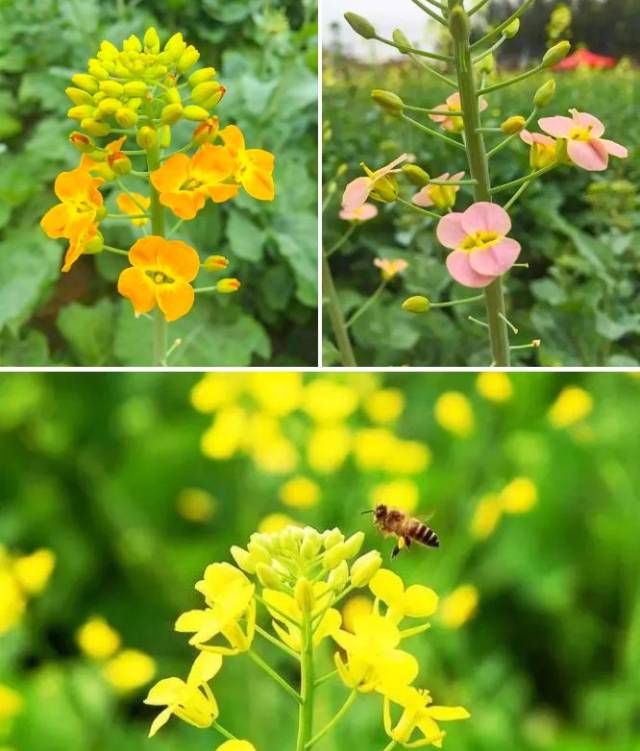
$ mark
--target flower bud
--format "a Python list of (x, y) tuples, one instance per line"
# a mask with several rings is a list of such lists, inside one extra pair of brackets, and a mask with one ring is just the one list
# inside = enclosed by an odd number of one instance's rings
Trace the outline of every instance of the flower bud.
[(411, 313), (419, 314), (428, 312), (430, 308), (430, 302), (428, 298), (420, 295), (408, 297), (402, 304), (403, 311), (404, 310)]
[(99, 90), (103, 92), (110, 97), (118, 97), (122, 96), (125, 90), (124, 86), (116, 81), (110, 80), (102, 80), (99, 84)]
[(122, 106), (120, 100), (112, 97), (107, 97), (101, 100), (98, 106), (98, 111), (101, 115), (108, 116), (114, 115)]
[(201, 103), (204, 108), (210, 110), (217, 106), (226, 93), (226, 88), (218, 83), (218, 89), (207, 99)]
[(101, 122), (93, 118), (85, 118), (80, 123), (80, 127), (91, 135), (98, 137), (106, 136), (111, 132), (111, 128), (107, 123)]
[(197, 104), (202, 104), (219, 93), (223, 88), (219, 82), (215, 81), (206, 81), (208, 82), (203, 82), (195, 86), (191, 92), (191, 100)]
[(240, 289), (241, 285), (240, 281), (235, 278), (225, 278), (218, 281), (216, 285), (216, 289), (218, 293), (225, 294), (230, 294), (236, 292)]
[(188, 79), (188, 82), (191, 87), (194, 87), (201, 83), (208, 81), (214, 78), (216, 74), (216, 69), (212, 67), (206, 67), (198, 70), (191, 74)]
[(267, 547), (262, 542), (257, 539), (258, 535), (252, 535), (247, 547), (249, 552), (256, 563), (270, 563), (272, 557)]
[(319, 533), (314, 529), (309, 527), (304, 529), (304, 536), (300, 551), (301, 556), (306, 559), (309, 560), (313, 559), (318, 553), (322, 546), (322, 539)]
[(82, 120), (85, 118), (91, 117), (95, 113), (96, 109), (93, 105), (78, 105), (71, 108), (67, 111), (67, 116), (72, 119)]
[(182, 100), (178, 87), (174, 85), (165, 90), (163, 97), (167, 103), (176, 103), (181, 104)]
[(89, 93), (81, 89), (73, 87), (66, 87), (65, 92), (74, 105), (92, 105), (94, 102), (93, 96)]
[(83, 252), (87, 254), (98, 254), (103, 251), (104, 245), (104, 240), (103, 235), (99, 232), (97, 232), (96, 236), (86, 244)]
[(565, 40), (556, 44), (547, 51), (543, 57), (541, 65), (544, 67), (550, 67), (560, 62), (566, 57), (570, 50), (571, 46), (569, 42)]
[(206, 120), (209, 116), (209, 112), (201, 106), (193, 105), (189, 105), (184, 107), (183, 114), (184, 118), (188, 120), (197, 121), (201, 121)]
[(302, 613), (307, 614), (312, 612), (315, 600), (313, 588), (309, 580), (303, 577), (298, 579), (294, 588), (294, 597)]
[(372, 198), (385, 203), (390, 203), (395, 202), (399, 194), (399, 187), (395, 176), (391, 175), (388, 175), (375, 181), (374, 186), (370, 194)]
[(115, 113), (114, 117), (119, 126), (123, 128), (128, 128), (133, 127), (137, 123), (138, 117), (137, 113), (129, 107), (120, 107)]
[(413, 185), (419, 188), (421, 188), (428, 184), (430, 180), (429, 174), (423, 169), (417, 165), (413, 164), (405, 164), (402, 168), (402, 172)]
[(365, 538), (364, 532), (358, 531), (352, 535), (345, 541), (344, 545), (347, 552), (346, 558), (351, 558), (357, 555), (361, 548)]
[(515, 37), (519, 31), (520, 27), (520, 19), (516, 18), (506, 27), (502, 30), (502, 34), (508, 39)]
[(222, 255), (211, 255), (204, 261), (202, 265), (205, 270), (212, 272), (223, 270), (229, 266), (229, 262), (228, 258)]
[(400, 29), (395, 29), (392, 34), (392, 38), (396, 45), (399, 52), (406, 53), (413, 48), (408, 39)]
[(382, 563), (382, 559), (380, 553), (374, 550), (357, 559), (351, 567), (351, 582), (353, 586), (358, 588), (366, 586), (381, 567)]
[(449, 29), (454, 40), (461, 42), (466, 41), (469, 37), (469, 22), (467, 14), (461, 5), (457, 5), (449, 12)]
[(135, 81), (130, 81), (124, 84), (124, 93), (129, 97), (143, 97), (146, 95), (148, 88), (145, 82), (140, 80)]
[(340, 564), (330, 571), (327, 580), (333, 589), (341, 589), (346, 585), (349, 577), (349, 568), (345, 559)]
[(476, 64), (475, 69), (478, 73), (485, 73), (489, 75), (493, 73), (495, 69), (495, 58), (492, 52), (486, 55)]
[(254, 560), (250, 553), (246, 550), (238, 546), (231, 546), (230, 552), (238, 567), (247, 573), (254, 574), (256, 569)]
[(180, 57), (176, 65), (177, 69), (180, 73), (185, 73), (190, 68), (194, 66), (200, 57), (200, 53), (194, 46), (190, 45)]
[(533, 100), (534, 104), (537, 108), (541, 108), (549, 104), (555, 95), (556, 87), (556, 83), (554, 79), (550, 79), (540, 86), (536, 92)]
[(124, 51), (129, 52), (142, 52), (142, 42), (136, 35), (132, 34), (124, 41), (123, 46)]
[(159, 131), (159, 140), (161, 148), (165, 149), (170, 147), (172, 139), (172, 133), (170, 125), (162, 125)]
[(509, 135), (517, 134), (525, 128), (526, 122), (525, 118), (521, 116), (511, 116), (502, 122), (500, 126), (502, 133)]
[(371, 93), (371, 98), (384, 110), (388, 113), (394, 116), (398, 116), (404, 109), (404, 102), (398, 95), (392, 92), (379, 89), (374, 89)]
[(282, 580), (281, 578), (272, 567), (264, 563), (258, 563), (256, 566), (256, 574), (261, 584), (265, 587), (278, 590), (282, 587)]
[(160, 50), (160, 40), (157, 32), (154, 27), (149, 27), (146, 31), (143, 38), (144, 49), (152, 54), (158, 54)]
[(356, 33), (365, 39), (372, 39), (376, 37), (376, 31), (372, 24), (364, 17), (351, 12), (348, 12), (343, 15), (347, 22)]
[(338, 544), (344, 542), (344, 536), (338, 528), (333, 528), (332, 530), (328, 530), (323, 533), (323, 541), (325, 549), (328, 550)]
[(90, 153), (95, 150), (96, 146), (93, 140), (86, 135), (77, 131), (75, 131), (70, 134), (69, 139), (70, 143), (79, 151), (82, 153)]
[(121, 152), (117, 152), (108, 158), (108, 163), (115, 174), (119, 176), (124, 176), (130, 173), (132, 169), (132, 163), (128, 156), (127, 156)]
[(89, 61), (88, 66), (88, 73), (100, 81), (103, 81), (109, 78), (109, 71), (97, 60), (94, 59)]
[(325, 570), (328, 571), (332, 570), (348, 557), (345, 543), (340, 543), (328, 549), (324, 554), (322, 560), (322, 565)]
[(158, 135), (156, 130), (148, 126), (143, 126), (137, 131), (136, 140), (137, 144), (142, 148), (146, 150), (153, 148), (158, 144)]
[(184, 42), (182, 33), (177, 32), (166, 43), (162, 54), (161, 55), (162, 62), (172, 62), (180, 57), (187, 48), (186, 42)]
[(168, 104), (162, 109), (161, 118), (162, 123), (171, 125), (176, 123), (182, 117), (183, 108), (181, 104)]
[(194, 129), (192, 137), (192, 143), (199, 146), (205, 143), (215, 141), (219, 128), (219, 119), (217, 116), (213, 116), (204, 121)]
[(92, 94), (98, 91), (98, 82), (93, 76), (81, 73), (72, 76), (71, 81), (75, 86)]

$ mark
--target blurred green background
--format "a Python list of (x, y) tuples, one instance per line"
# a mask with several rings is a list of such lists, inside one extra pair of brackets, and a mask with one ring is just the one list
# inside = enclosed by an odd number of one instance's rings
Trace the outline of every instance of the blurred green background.
[[(272, 203), (261, 203), (244, 196), (223, 206), (208, 205), (193, 222), (183, 225), (179, 239), (190, 241), (203, 257), (219, 252), (231, 257), (230, 275), (240, 277), (243, 286), (239, 295), (202, 299), (187, 318), (171, 326), (171, 334), (184, 340), (171, 359), (174, 365), (316, 364), (317, 259), (317, 45), (316, 0), (53, 0), (2, 0), (0, 8), (0, 362), (11, 365), (147, 365), (148, 320), (134, 320), (130, 304), (118, 295), (114, 285), (123, 262), (107, 253), (82, 258), (68, 274), (59, 274), (64, 243), (48, 240), (37, 224), (46, 210), (56, 202), (52, 187), (56, 174), (78, 165), (79, 153), (66, 141), (75, 124), (65, 116), (69, 103), (64, 91), (72, 74), (84, 69), (104, 38), (116, 43), (155, 24), (163, 41), (178, 30), (201, 51), (201, 63), (217, 67), (228, 92), (217, 110), (223, 124), (238, 122), (250, 145), (267, 149), (276, 155), (277, 199)], [(131, 243), (133, 236), (126, 227), (109, 228), (111, 244)], [(174, 143), (182, 147), (191, 131), (188, 124), (174, 129)]]
[[(514, 364), (558, 366), (636, 366), (640, 361), (640, 305), (637, 291), (640, 284), (638, 166), (639, 129), (637, 114), (638, 71), (629, 53), (629, 29), (639, 29), (639, 10), (636, 2), (578, 2), (570, 3), (538, 3), (522, 17), (522, 32), (502, 46), (497, 54), (497, 81), (533, 66), (549, 44), (568, 37), (576, 50), (587, 43), (591, 51), (616, 57), (614, 70), (557, 72), (557, 95), (540, 115), (566, 114), (571, 106), (596, 115), (606, 124), (606, 137), (624, 144), (630, 149), (627, 160), (611, 159), (606, 172), (592, 173), (564, 166), (534, 183), (512, 208), (513, 234), (524, 247), (520, 260), (530, 267), (513, 270), (506, 279), (508, 316), (520, 333), (511, 342), (522, 344), (541, 338), (542, 348), (513, 351)], [(404, 312), (399, 305), (409, 295), (422, 294), (436, 301), (471, 295), (450, 279), (443, 262), (445, 255), (435, 236), (435, 221), (401, 206), (378, 204), (380, 216), (360, 227), (330, 262), (347, 319), (373, 293), (381, 276), (373, 264), (374, 257), (404, 258), (410, 267), (392, 281), (377, 302), (350, 329), (358, 365), (486, 366), (490, 361), (486, 332), (466, 319), (469, 314), (484, 320), (483, 305), (461, 306), (416, 317)], [(449, 91), (426, 72), (398, 54), (381, 63), (378, 50), (365, 55), (366, 43), (359, 39), (357, 60), (346, 47), (356, 36), (343, 20), (324, 39), (324, 181), (326, 193), (341, 164), (349, 168), (338, 180), (324, 214), (324, 246), (329, 250), (349, 226), (337, 217), (344, 186), (361, 173), (361, 160), (376, 169), (406, 151), (433, 176), (466, 169), (464, 155), (457, 157), (449, 146), (383, 113), (370, 99), (370, 90), (378, 88), (394, 91), (408, 104), (431, 108), (444, 101)], [(483, 125), (496, 128), (507, 116), (530, 114), (534, 92), (551, 75), (544, 73), (490, 95)], [(519, 178), (528, 171), (528, 148), (517, 138), (490, 162), (493, 185)], [(424, 49), (443, 50), (443, 36), (436, 23), (402, 29)], [(479, 30), (508, 16), (515, 3), (490, 2), (491, 19), (479, 18)], [(324, 364), (338, 364), (338, 357), (326, 318)], [(372, 2), (368, 16), (373, 23), (390, 15), (383, 3)], [(468, 187), (460, 189), (456, 211), (465, 208), (473, 200)], [(498, 143), (502, 134), (486, 134), (489, 147)], [(574, 14), (554, 14), (554, 9), (571, 5)], [(416, 191), (403, 180), (405, 199)], [(638, 55), (637, 32), (633, 54)], [(512, 195), (505, 191), (503, 203)]]
[[(410, 642), (421, 662), (421, 677), (440, 704), (465, 704), (473, 718), (450, 726), (444, 748), (486, 751), (637, 751), (640, 747), (640, 546), (639, 468), (640, 379), (626, 374), (433, 374), (355, 375), (246, 374), (210, 375), (122, 373), (110, 374), (4, 374), (0, 379), (0, 578), (12, 569), (6, 561), (44, 547), (55, 554), (55, 568), (42, 594), (28, 598), (25, 613), (8, 625), (8, 587), (0, 587), (0, 747), (14, 751), (179, 751), (212, 751), (221, 741), (214, 731), (195, 730), (174, 719), (152, 742), (144, 739), (154, 712), (140, 703), (149, 685), (119, 694), (105, 677), (104, 664), (81, 654), (74, 634), (92, 615), (104, 618), (120, 635), (123, 649), (138, 649), (156, 661), (156, 676), (185, 675), (194, 656), (184, 637), (172, 631), (176, 615), (200, 602), (192, 587), (210, 561), (229, 560), (229, 545), (243, 545), (255, 529), (274, 529), (292, 519), (322, 528), (339, 525), (345, 533), (366, 529), (365, 550), (377, 547), (406, 582), (431, 585), (444, 600), (430, 631)], [(289, 699), (243, 656), (228, 659), (212, 685), (221, 707), (220, 723), (266, 751), (291, 748), (295, 721)], [(383, 543), (360, 512), (384, 492), (415, 513), (429, 515), (443, 542), (440, 550), (412, 549), (390, 562), (391, 542)], [(361, 695), (347, 719), (318, 749), (377, 751), (385, 746), (379, 697)], [(329, 718), (346, 696), (346, 689), (330, 684), (319, 690), (319, 723)], [(256, 641), (255, 649), (296, 684), (298, 678), (291, 662), (266, 642)], [(461, 586), (471, 587), (479, 599), (475, 614), (447, 598)], [(304, 476), (315, 492), (302, 492), (290, 480)], [(331, 651), (324, 641), (322, 659), (329, 667)], [(229, 430), (232, 415), (240, 430)]]

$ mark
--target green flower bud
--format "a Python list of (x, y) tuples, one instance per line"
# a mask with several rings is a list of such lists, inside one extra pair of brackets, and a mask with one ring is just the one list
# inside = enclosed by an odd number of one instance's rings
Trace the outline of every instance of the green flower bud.
[(336, 172), (336, 177), (341, 177), (346, 174), (348, 170), (348, 165), (345, 163), (341, 163), (343, 164), (340, 164)]
[(430, 180), (430, 175), (423, 169), (417, 165), (413, 164), (405, 164), (402, 168), (402, 172), (413, 185), (419, 188), (421, 188), (428, 184)]
[(119, 153), (109, 159), (109, 163), (114, 173), (119, 176), (124, 176), (130, 173), (132, 169), (132, 163), (127, 155)]
[(81, 120), (80, 125), (81, 128), (91, 135), (98, 137), (106, 136), (111, 132), (111, 128), (107, 123), (101, 122), (92, 117)]
[(382, 563), (381, 554), (377, 551), (371, 551), (356, 560), (351, 567), (351, 582), (353, 586), (358, 588), (366, 586), (381, 567)]
[(138, 117), (137, 113), (129, 107), (120, 107), (115, 113), (115, 119), (120, 127), (125, 128), (133, 127), (137, 123)]
[(328, 550), (334, 546), (344, 541), (344, 536), (341, 531), (337, 528), (333, 528), (332, 530), (328, 530), (323, 533), (323, 540), (325, 549)]
[(330, 571), (327, 580), (331, 587), (337, 590), (342, 589), (347, 584), (349, 576), (349, 568), (345, 559), (340, 564)]
[(98, 82), (93, 76), (86, 74), (75, 74), (71, 80), (75, 86), (92, 94), (98, 91)]
[(176, 67), (179, 72), (184, 73), (190, 68), (194, 66), (200, 57), (200, 52), (193, 46), (189, 46), (183, 54), (179, 57)]
[(376, 37), (376, 31), (372, 24), (365, 18), (357, 14), (351, 12), (347, 12), (343, 15), (347, 22), (356, 33), (365, 39), (372, 39)]
[(145, 50), (152, 54), (158, 54), (160, 50), (160, 40), (157, 32), (154, 27), (149, 27), (146, 31), (143, 38), (143, 42)]
[(201, 106), (193, 105), (189, 105), (183, 108), (183, 117), (188, 120), (197, 121), (201, 121), (206, 120), (209, 116), (209, 112)]
[(556, 83), (554, 79), (550, 79), (540, 86), (536, 92), (533, 100), (534, 104), (537, 108), (541, 108), (550, 103), (554, 96), (556, 91)]
[(180, 92), (177, 86), (173, 86), (164, 91), (163, 97), (166, 102), (170, 104), (181, 104), (182, 100)]
[(365, 538), (364, 532), (360, 531), (355, 533), (346, 540), (344, 545), (347, 552), (346, 558), (351, 558), (357, 555), (361, 548)]
[(399, 52), (406, 53), (412, 49), (412, 45), (408, 39), (400, 29), (395, 29), (392, 34), (392, 38), (395, 43), (397, 47)]
[(385, 203), (390, 203), (395, 202), (399, 194), (399, 187), (396, 179), (394, 175), (388, 175), (375, 181), (375, 185), (370, 194), (372, 198)]
[(500, 126), (502, 132), (506, 135), (511, 135), (519, 133), (525, 128), (526, 122), (525, 118), (522, 116), (511, 116), (502, 122)]
[(332, 570), (348, 557), (345, 543), (339, 543), (326, 551), (322, 559), (322, 565), (325, 570), (328, 571)]
[(449, 28), (452, 36), (456, 41), (461, 42), (468, 40), (470, 31), (469, 26), (469, 22), (467, 14), (461, 5), (457, 5), (450, 11), (449, 18)]
[(156, 146), (158, 142), (158, 135), (156, 130), (148, 126), (143, 126), (138, 131), (136, 137), (137, 144), (143, 149), (147, 150)]
[(148, 88), (144, 81), (139, 80), (137, 81), (130, 81), (124, 84), (124, 93), (129, 97), (143, 97), (146, 95)]
[(169, 104), (164, 107), (161, 114), (161, 119), (163, 124), (174, 124), (182, 117), (183, 108), (181, 104)]
[(560, 42), (559, 42), (549, 49), (544, 55), (541, 63), (543, 67), (550, 67), (557, 64), (565, 58), (571, 49), (571, 44), (565, 40)]
[(103, 251), (104, 245), (104, 240), (103, 235), (99, 232), (97, 232), (96, 236), (90, 241), (85, 245), (84, 253), (89, 254), (98, 254)]
[(489, 75), (494, 72), (495, 68), (495, 58), (493, 53), (486, 55), (479, 61), (475, 67), (475, 70), (479, 73), (485, 73)]
[(264, 563), (258, 563), (256, 566), (256, 574), (261, 584), (265, 587), (278, 590), (282, 587), (282, 580), (281, 578), (272, 567)]
[(371, 97), (380, 107), (391, 115), (397, 116), (404, 110), (404, 102), (398, 95), (392, 92), (379, 89), (374, 89), (371, 93)]
[(516, 36), (519, 31), (520, 27), (520, 19), (516, 17), (507, 27), (502, 30), (502, 33), (506, 38), (510, 39)]
[(300, 553), (303, 558), (310, 560), (314, 558), (319, 552), (322, 546), (322, 536), (314, 529), (309, 527), (304, 529), (304, 537), (300, 549)]
[(188, 80), (190, 86), (194, 87), (201, 83), (208, 81), (214, 78), (216, 74), (216, 69), (212, 67), (206, 67), (198, 70), (191, 74)]
[(402, 304), (403, 311), (404, 310), (411, 313), (419, 314), (428, 312), (430, 308), (430, 302), (428, 298), (420, 295), (408, 297)]
[(315, 601), (315, 595), (311, 584), (308, 579), (302, 577), (296, 581), (294, 589), (294, 597), (303, 614), (312, 612)]
[(252, 538), (247, 546), (248, 551), (256, 562), (270, 564), (272, 556), (267, 547), (263, 543), (259, 542), (252, 537)]
[(255, 574), (256, 567), (255, 562), (251, 554), (246, 550), (238, 546), (231, 546), (230, 552), (238, 567), (249, 574)]
[(66, 94), (75, 105), (90, 105), (94, 103), (93, 95), (81, 89), (73, 87), (69, 87), (64, 90)]

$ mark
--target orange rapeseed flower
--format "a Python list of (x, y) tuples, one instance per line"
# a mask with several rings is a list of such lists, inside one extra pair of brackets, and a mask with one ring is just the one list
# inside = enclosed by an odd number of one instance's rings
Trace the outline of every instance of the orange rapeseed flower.
[(258, 200), (271, 201), (275, 196), (275, 187), (272, 174), (274, 169), (274, 154), (261, 149), (246, 149), (244, 136), (239, 128), (234, 125), (229, 125), (218, 132), (235, 161), (235, 179), (240, 183), (247, 193)]

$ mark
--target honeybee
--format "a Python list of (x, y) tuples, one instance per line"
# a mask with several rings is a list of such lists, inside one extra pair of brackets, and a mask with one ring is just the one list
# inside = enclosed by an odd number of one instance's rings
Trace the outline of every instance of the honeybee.
[(440, 542), (437, 533), (419, 519), (411, 516), (402, 510), (382, 504), (377, 504), (374, 509), (364, 512), (373, 514), (375, 525), (384, 536), (396, 536), (396, 543), (392, 552), (392, 558), (397, 556), (402, 548), (411, 546), (412, 541), (431, 547), (439, 547)]

